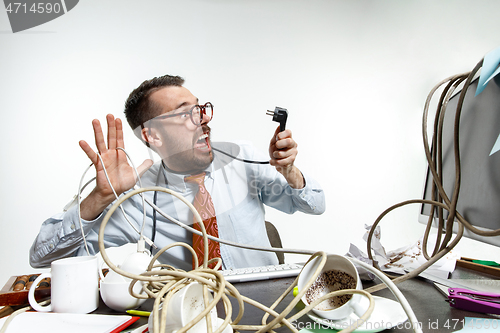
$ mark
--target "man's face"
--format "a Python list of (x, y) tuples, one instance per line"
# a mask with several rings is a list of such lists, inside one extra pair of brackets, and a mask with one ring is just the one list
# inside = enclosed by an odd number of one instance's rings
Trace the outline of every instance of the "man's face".
[[(169, 169), (182, 173), (189, 173), (200, 172), (210, 165), (213, 159), (210, 138), (210, 128), (207, 123), (211, 120), (206, 116), (202, 117), (200, 125), (194, 125), (189, 114), (182, 114), (177, 116), (161, 119), (156, 118), (152, 120), (151, 128), (155, 130), (159, 140), (154, 146)], [(172, 115), (190, 111), (194, 105), (198, 104), (198, 99), (187, 89), (183, 87), (169, 86), (156, 91), (150, 95), (151, 102), (155, 103), (161, 110), (161, 115)]]

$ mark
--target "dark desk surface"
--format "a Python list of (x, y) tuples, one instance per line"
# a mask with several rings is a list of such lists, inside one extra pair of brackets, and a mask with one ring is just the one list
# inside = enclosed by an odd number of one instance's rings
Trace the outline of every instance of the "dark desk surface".
[[(434, 287), (432, 283), (419, 279), (412, 279), (398, 284), (398, 287), (409, 302), (424, 332), (452, 332), (462, 328), (464, 317), (470, 317), (491, 318), (498, 321), (498, 327), (500, 327), (500, 320), (495, 317), (485, 314), (460, 310), (453, 308), (445, 301), (446, 297)], [(270, 306), (286, 288), (289, 284), (293, 283), (293, 279), (282, 279), (263, 282), (258, 282), (240, 283), (236, 285), (241, 294), (253, 298), (266, 305)], [(245, 309), (245, 316), (241, 323), (256, 324), (260, 324), (263, 312), (250, 306)], [(388, 288), (374, 293), (374, 295), (396, 300), (392, 293)], [(392, 332), (412, 332), (411, 327), (403, 324), (390, 330)], [(277, 308), (278, 312), (284, 309), (293, 296), (289, 295), (284, 301), (284, 305)], [(471, 278), (494, 278), (484, 275), (479, 276), (476, 274), (464, 274)], [(304, 323), (312, 321), (307, 316), (304, 316), (298, 321)], [(453, 278), (465, 278), (461, 272), (455, 272)], [(365, 289), (375, 283), (365, 283)], [(287, 329), (283, 328), (281, 330), (287, 331)], [(304, 325), (299, 327), (308, 327)]]
[[(460, 310), (453, 308), (445, 301), (446, 297), (429, 282), (419, 279), (411, 279), (397, 285), (410, 304), (424, 332), (452, 332), (462, 329), (464, 317), (471, 317), (490, 318), (497, 321), (500, 328), (500, 318), (485, 314)], [(267, 306), (271, 306), (294, 280), (294, 278), (286, 278), (273, 280), (239, 283), (234, 285), (242, 295), (253, 299)], [(239, 324), (260, 325), (264, 314), (263, 311), (245, 303), (244, 315)], [(462, 269), (453, 272), (453, 278), (472, 278), (497, 279), (491, 276), (472, 272)], [(395, 332), (413, 332), (410, 326), (404, 324), (386, 331)], [(294, 297), (290, 293), (275, 310), (280, 313)], [(373, 294), (394, 300), (396, 300), (389, 289), (384, 289)], [(307, 327), (307, 322), (312, 322), (308, 316), (302, 316), (295, 325), (300, 328)], [(149, 300), (140, 308), (151, 311), (152, 304)], [(233, 306), (233, 319), (236, 315), (238, 307), (235, 301), (231, 299)], [(224, 310), (221, 303), (218, 309), (219, 317), (223, 317)], [(288, 332), (288, 328), (282, 327), (277, 332)], [(376, 283), (364, 283), (365, 288), (370, 287)], [(147, 322), (144, 318), (136, 326)], [(298, 309), (291, 312), (296, 313)]]

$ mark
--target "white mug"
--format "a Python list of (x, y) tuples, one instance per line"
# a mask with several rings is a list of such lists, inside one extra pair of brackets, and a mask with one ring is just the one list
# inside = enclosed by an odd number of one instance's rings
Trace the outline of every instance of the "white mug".
[[(314, 313), (322, 318), (334, 320), (338, 320), (346, 318), (353, 312), (360, 317), (365, 313), (369, 306), (369, 301), (365, 296), (358, 294), (352, 294), (352, 297), (345, 303), (339, 307), (327, 306), (321, 306), (327, 301), (324, 301), (312, 309)], [(345, 257), (339, 255), (329, 254), (325, 264), (321, 271), (320, 275), (325, 272), (334, 271), (338, 271), (342, 273), (346, 273), (353, 278), (354, 289), (363, 290), (362, 285), (356, 268), (352, 262)], [(301, 291), (313, 275), (316, 270), (319, 266), (321, 261), (321, 257), (317, 256), (307, 263), (304, 267), (299, 276), (298, 285), (298, 290)], [(306, 293), (301, 299), (304, 304), (309, 305)], [(323, 294), (327, 294), (326, 290)]]
[[(132, 280), (121, 275), (110, 269), (107, 275), (103, 276), (102, 269), (99, 269), (99, 273), (101, 278), (100, 287), (100, 295), (106, 305), (113, 310), (120, 312), (136, 308), (143, 304), (146, 300), (145, 298), (137, 298), (131, 295), (129, 291), (129, 287)], [(117, 267), (127, 272), (138, 275), (147, 270), (147, 268), (151, 260), (149, 252), (133, 252), (127, 256), (123, 262)], [(133, 290), (135, 293), (145, 295), (142, 289), (143, 283), (139, 281), (134, 284)], [(103, 260), (101, 267), (105, 263)]]
[[(167, 310), (166, 325), (164, 333), (174, 333), (176, 332), (187, 324), (204, 310), (205, 308), (203, 297), (203, 285), (196, 282), (193, 282), (183, 288), (175, 293), (170, 300), (167, 306)], [(207, 331), (206, 318), (202, 318), (200, 321), (187, 331), (189, 333), (204, 333)], [(213, 331), (214, 331), (221, 325), (221, 321), (217, 317), (217, 312), (215, 306), (209, 313), (211, 319)], [(153, 313), (149, 318), (148, 324), (150, 332), (153, 332)], [(224, 331), (225, 332), (232, 331), (229, 324)], [(209, 303), (214, 299), (209, 291)], [(161, 317), (161, 309), (157, 312)]]
[[(99, 303), (98, 280), (98, 261), (96, 256), (84, 256), (82, 257), (73, 257), (56, 260), (51, 263), (51, 272), (40, 274), (34, 282), (29, 290), (28, 297), (31, 307), (36, 311), (45, 312), (51, 311), (61, 313), (89, 313), (97, 309)], [(47, 306), (42, 306), (37, 303), (34, 297), (35, 288), (40, 281), (47, 277), (51, 278), (51, 304)]]

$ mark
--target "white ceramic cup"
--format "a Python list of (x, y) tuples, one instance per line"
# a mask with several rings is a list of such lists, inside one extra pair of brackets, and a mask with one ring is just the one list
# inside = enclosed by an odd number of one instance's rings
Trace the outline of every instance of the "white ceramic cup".
[[(346, 318), (354, 312), (357, 316), (361, 317), (365, 313), (369, 306), (369, 301), (365, 296), (358, 294), (352, 294), (351, 299), (341, 306), (335, 308), (324, 306), (325, 300), (312, 309), (315, 314), (325, 319), (338, 320)], [(320, 273), (322, 273), (334, 270), (349, 274), (350, 276), (354, 278), (355, 287), (354, 289), (363, 290), (362, 285), (356, 268), (350, 260), (342, 256), (331, 254), (327, 256), (327, 260)], [(298, 290), (301, 291), (313, 275), (316, 270), (320, 265), (321, 257), (317, 256), (307, 263), (304, 267), (299, 276), (298, 285)], [(306, 293), (301, 299), (304, 304), (309, 305)], [(328, 292), (324, 292), (322, 295), (326, 294)]]
[[(161, 333), (174, 333), (185, 326), (205, 309), (203, 297), (203, 286), (196, 282), (194, 282), (184, 287), (173, 295), (168, 304), (167, 310), (166, 325), (165, 331)], [(202, 318), (200, 321), (187, 331), (189, 333), (204, 333), (207, 331), (206, 318)], [(220, 320), (217, 317), (217, 312), (215, 306), (210, 313), (213, 331), (221, 324)], [(150, 315), (148, 324), (150, 332), (153, 332), (153, 314)], [(209, 300), (210, 302), (214, 299), (209, 292)], [(225, 332), (230, 331), (226, 326)], [(161, 309), (158, 313), (161, 315)]]
[[(110, 308), (116, 311), (121, 312), (128, 310), (137, 308), (147, 300), (143, 298), (137, 298), (131, 295), (129, 291), (129, 287), (132, 280), (121, 275), (110, 269), (106, 277), (102, 273), (102, 269), (100, 269), (99, 273), (101, 277), (100, 288), (100, 295), (106, 305)], [(148, 253), (134, 252), (126, 257), (123, 263), (117, 267), (121, 269), (134, 274), (138, 275), (143, 272), (146, 271), (151, 259)], [(133, 291), (138, 294), (145, 294), (142, 290), (143, 283), (139, 281), (133, 286)], [(101, 266), (105, 263), (104, 261)]]
[[(101, 281), (100, 286), (100, 294), (106, 306), (116, 311), (120, 312), (124, 312), (128, 310), (135, 309), (144, 303), (146, 299), (137, 298), (132, 296), (129, 292), (130, 282), (126, 281), (122, 282), (111, 282)], [(141, 283), (137, 282), (134, 286), (134, 292), (141, 293), (142, 289)]]
[[(56, 260), (51, 263), (51, 272), (44, 273), (40, 274), (34, 282), (29, 290), (28, 297), (31, 307), (36, 311), (45, 312), (51, 311), (61, 313), (89, 313), (95, 310), (99, 304), (98, 277), (98, 259), (94, 256), (83, 256), (81, 257), (73, 257)], [(42, 306), (37, 303), (34, 297), (35, 288), (40, 281), (47, 277), (51, 278), (51, 304), (47, 306)]]

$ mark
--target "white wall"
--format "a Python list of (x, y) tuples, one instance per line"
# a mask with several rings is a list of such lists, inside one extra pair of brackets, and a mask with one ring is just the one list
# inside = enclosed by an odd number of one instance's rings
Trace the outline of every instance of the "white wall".
[[(420, 197), (425, 166), (420, 127), (422, 108), (428, 91), (441, 79), (471, 69), (489, 51), (500, 45), (500, 2), (480, 0), (299, 1), (295, 0), (249, 1), (210, 0), (152, 1), (84, 0), (63, 17), (24, 32), (12, 34), (4, 9), (0, 10), (0, 106), (3, 129), (0, 134), (1, 163), (0, 220), (1, 286), (10, 276), (36, 272), (28, 264), (28, 252), (43, 220), (61, 210), (77, 190), (79, 179), (89, 162), (78, 146), (79, 139), (92, 140), (91, 119), (104, 121), (106, 113), (122, 116), (123, 104), (129, 92), (145, 79), (164, 74), (177, 74), (186, 78), (186, 86), (203, 101), (211, 101), (216, 107), (212, 124), (214, 140), (249, 139), (265, 151), (276, 124), (264, 112), (278, 105), (290, 110), (288, 127), (292, 129), (300, 150), (296, 165), (322, 182), (327, 197), (327, 213), (318, 217), (297, 214), (289, 216), (268, 209), (268, 218), (279, 227), (285, 247), (315, 249), (344, 254), (350, 242), (363, 245), (364, 224), (370, 224), (388, 207), (398, 202)], [(382, 224), (383, 242), (389, 250), (413, 242), (421, 236), (423, 227), (417, 223), (417, 205), (390, 214)], [(137, 164), (148, 155), (146, 151), (127, 128), (127, 146)]]

